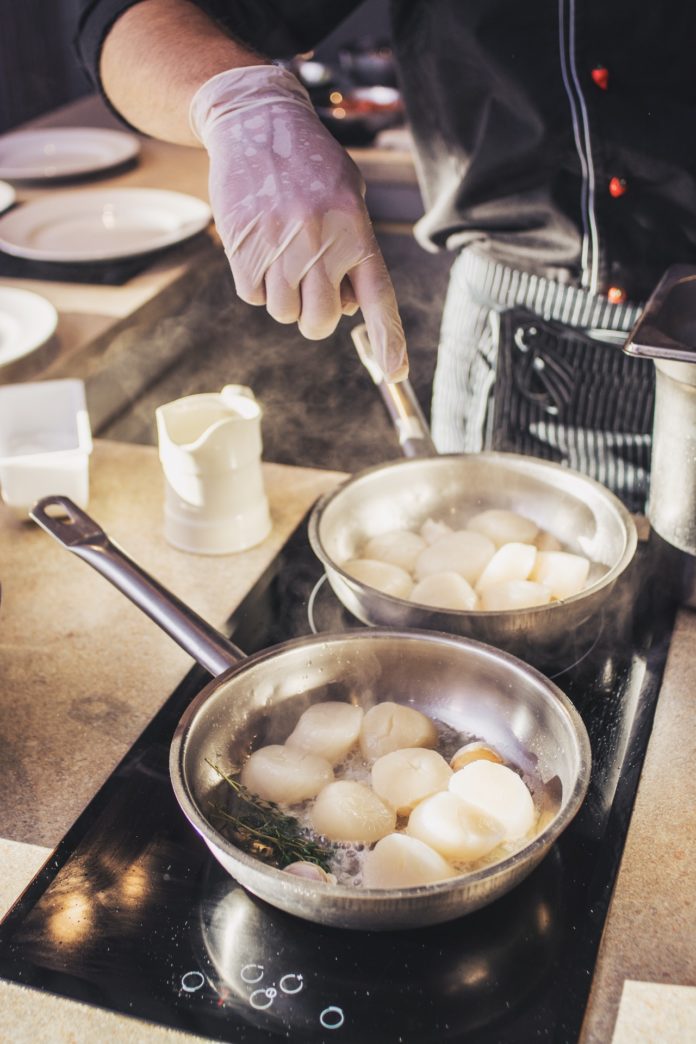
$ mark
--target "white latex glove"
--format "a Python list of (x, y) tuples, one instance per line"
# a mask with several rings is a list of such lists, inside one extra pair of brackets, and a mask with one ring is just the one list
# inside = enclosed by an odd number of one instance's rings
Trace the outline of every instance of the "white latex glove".
[(192, 130), (208, 151), (210, 162), (209, 192), (215, 222), (231, 266), (238, 296), (250, 304), (265, 305), (270, 315), (282, 323), (297, 323), (302, 334), (311, 340), (330, 336), (343, 313), (350, 314), (361, 308), (375, 359), (388, 380), (402, 380), (409, 374), (405, 341), (393, 288), (364, 203), (364, 184), (356, 165), (320, 122), (305, 90), (293, 74), (278, 66), (265, 65), (225, 71), (206, 82), (193, 97), (190, 114)]

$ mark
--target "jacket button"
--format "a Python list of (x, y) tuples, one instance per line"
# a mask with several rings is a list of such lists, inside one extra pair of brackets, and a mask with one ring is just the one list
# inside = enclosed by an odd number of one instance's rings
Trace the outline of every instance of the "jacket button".
[(627, 184), (625, 179), (615, 176), (610, 179), (608, 189), (611, 196), (616, 199), (624, 195), (627, 190)]
[(626, 293), (622, 288), (613, 286), (607, 290), (607, 297), (610, 303), (615, 304), (622, 304), (626, 299)]
[(605, 91), (608, 89), (609, 81), (609, 70), (605, 67), (597, 64), (591, 71), (591, 77), (596, 86)]

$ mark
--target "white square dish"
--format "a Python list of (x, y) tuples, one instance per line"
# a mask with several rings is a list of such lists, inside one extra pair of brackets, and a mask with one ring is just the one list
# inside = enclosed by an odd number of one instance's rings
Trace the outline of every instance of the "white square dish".
[(67, 495), (83, 508), (87, 505), (89, 493), (89, 456), (92, 450), (91, 429), (86, 405), (84, 383), (80, 380), (67, 379), (0, 386), (0, 494), (7, 505), (23, 515), (42, 497), (54, 494)]

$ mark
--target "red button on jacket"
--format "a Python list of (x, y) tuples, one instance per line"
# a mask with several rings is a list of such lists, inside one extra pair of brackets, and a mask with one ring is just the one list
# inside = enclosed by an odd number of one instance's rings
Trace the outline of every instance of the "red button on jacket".
[(596, 86), (605, 91), (608, 89), (609, 77), (609, 71), (606, 67), (600, 66), (596, 66), (591, 71), (591, 76)]
[(608, 289), (607, 296), (610, 303), (615, 304), (623, 303), (626, 299), (626, 292), (621, 288), (612, 286)]
[(618, 177), (612, 177), (609, 182), (609, 193), (614, 198), (621, 198), (627, 190), (627, 185), (625, 179)]

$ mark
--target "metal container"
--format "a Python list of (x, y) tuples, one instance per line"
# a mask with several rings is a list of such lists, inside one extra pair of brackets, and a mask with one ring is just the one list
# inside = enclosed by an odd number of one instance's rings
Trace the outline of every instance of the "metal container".
[[(35, 506), (31, 516), (52, 536), (103, 574), (216, 677), (205, 687), (183, 715), (172, 742), (170, 760), (171, 783), (182, 810), (222, 866), (245, 888), (274, 906), (310, 921), (347, 928), (372, 929), (408, 928), (452, 920), (495, 900), (527, 876), (574, 817), (585, 795), (590, 775), (590, 744), (583, 722), (566, 696), (551, 681), (516, 658), (477, 642), (438, 633), (370, 630), (302, 638), (247, 657), (140, 568), (106, 536), (99, 526), (66, 498), (50, 496)], [(386, 699), (410, 705), (464, 733), (489, 741), (530, 780), (541, 816), (538, 835), (520, 850), (492, 866), (433, 885), (395, 890), (332, 886), (295, 877), (255, 859), (232, 844), (210, 823), (211, 805), (221, 781), (207, 760), (231, 768), (258, 746), (284, 740), (309, 704), (327, 700), (348, 701), (366, 708)]]
[[(638, 542), (634, 522), (625, 507), (602, 484), (562, 466), (520, 455), (491, 452), (467, 455), (446, 455), (393, 462), (366, 470), (323, 498), (314, 506), (308, 530), (312, 547), (323, 564), (333, 591), (354, 616), (368, 624), (392, 627), (430, 628), (489, 642), (543, 668), (564, 661), (569, 648), (582, 638), (581, 632), (595, 626), (597, 614), (634, 555)], [(594, 563), (588, 589), (561, 602), (517, 611), (468, 611), (438, 610), (379, 592), (350, 576), (342, 564), (359, 556), (366, 542), (373, 536), (396, 529), (418, 529), (430, 517), (446, 521), (455, 528), (463, 528), (468, 517), (492, 507), (514, 510), (558, 536), (569, 550), (585, 556)]]
[(653, 423), (650, 491), (647, 512), (653, 531), (660, 539), (657, 545), (676, 593), (685, 604), (696, 607), (696, 366), (696, 270), (695, 266), (677, 265), (668, 269), (653, 293), (624, 347), (627, 354), (643, 358), (652, 358), (655, 364), (656, 382), (655, 410)]

